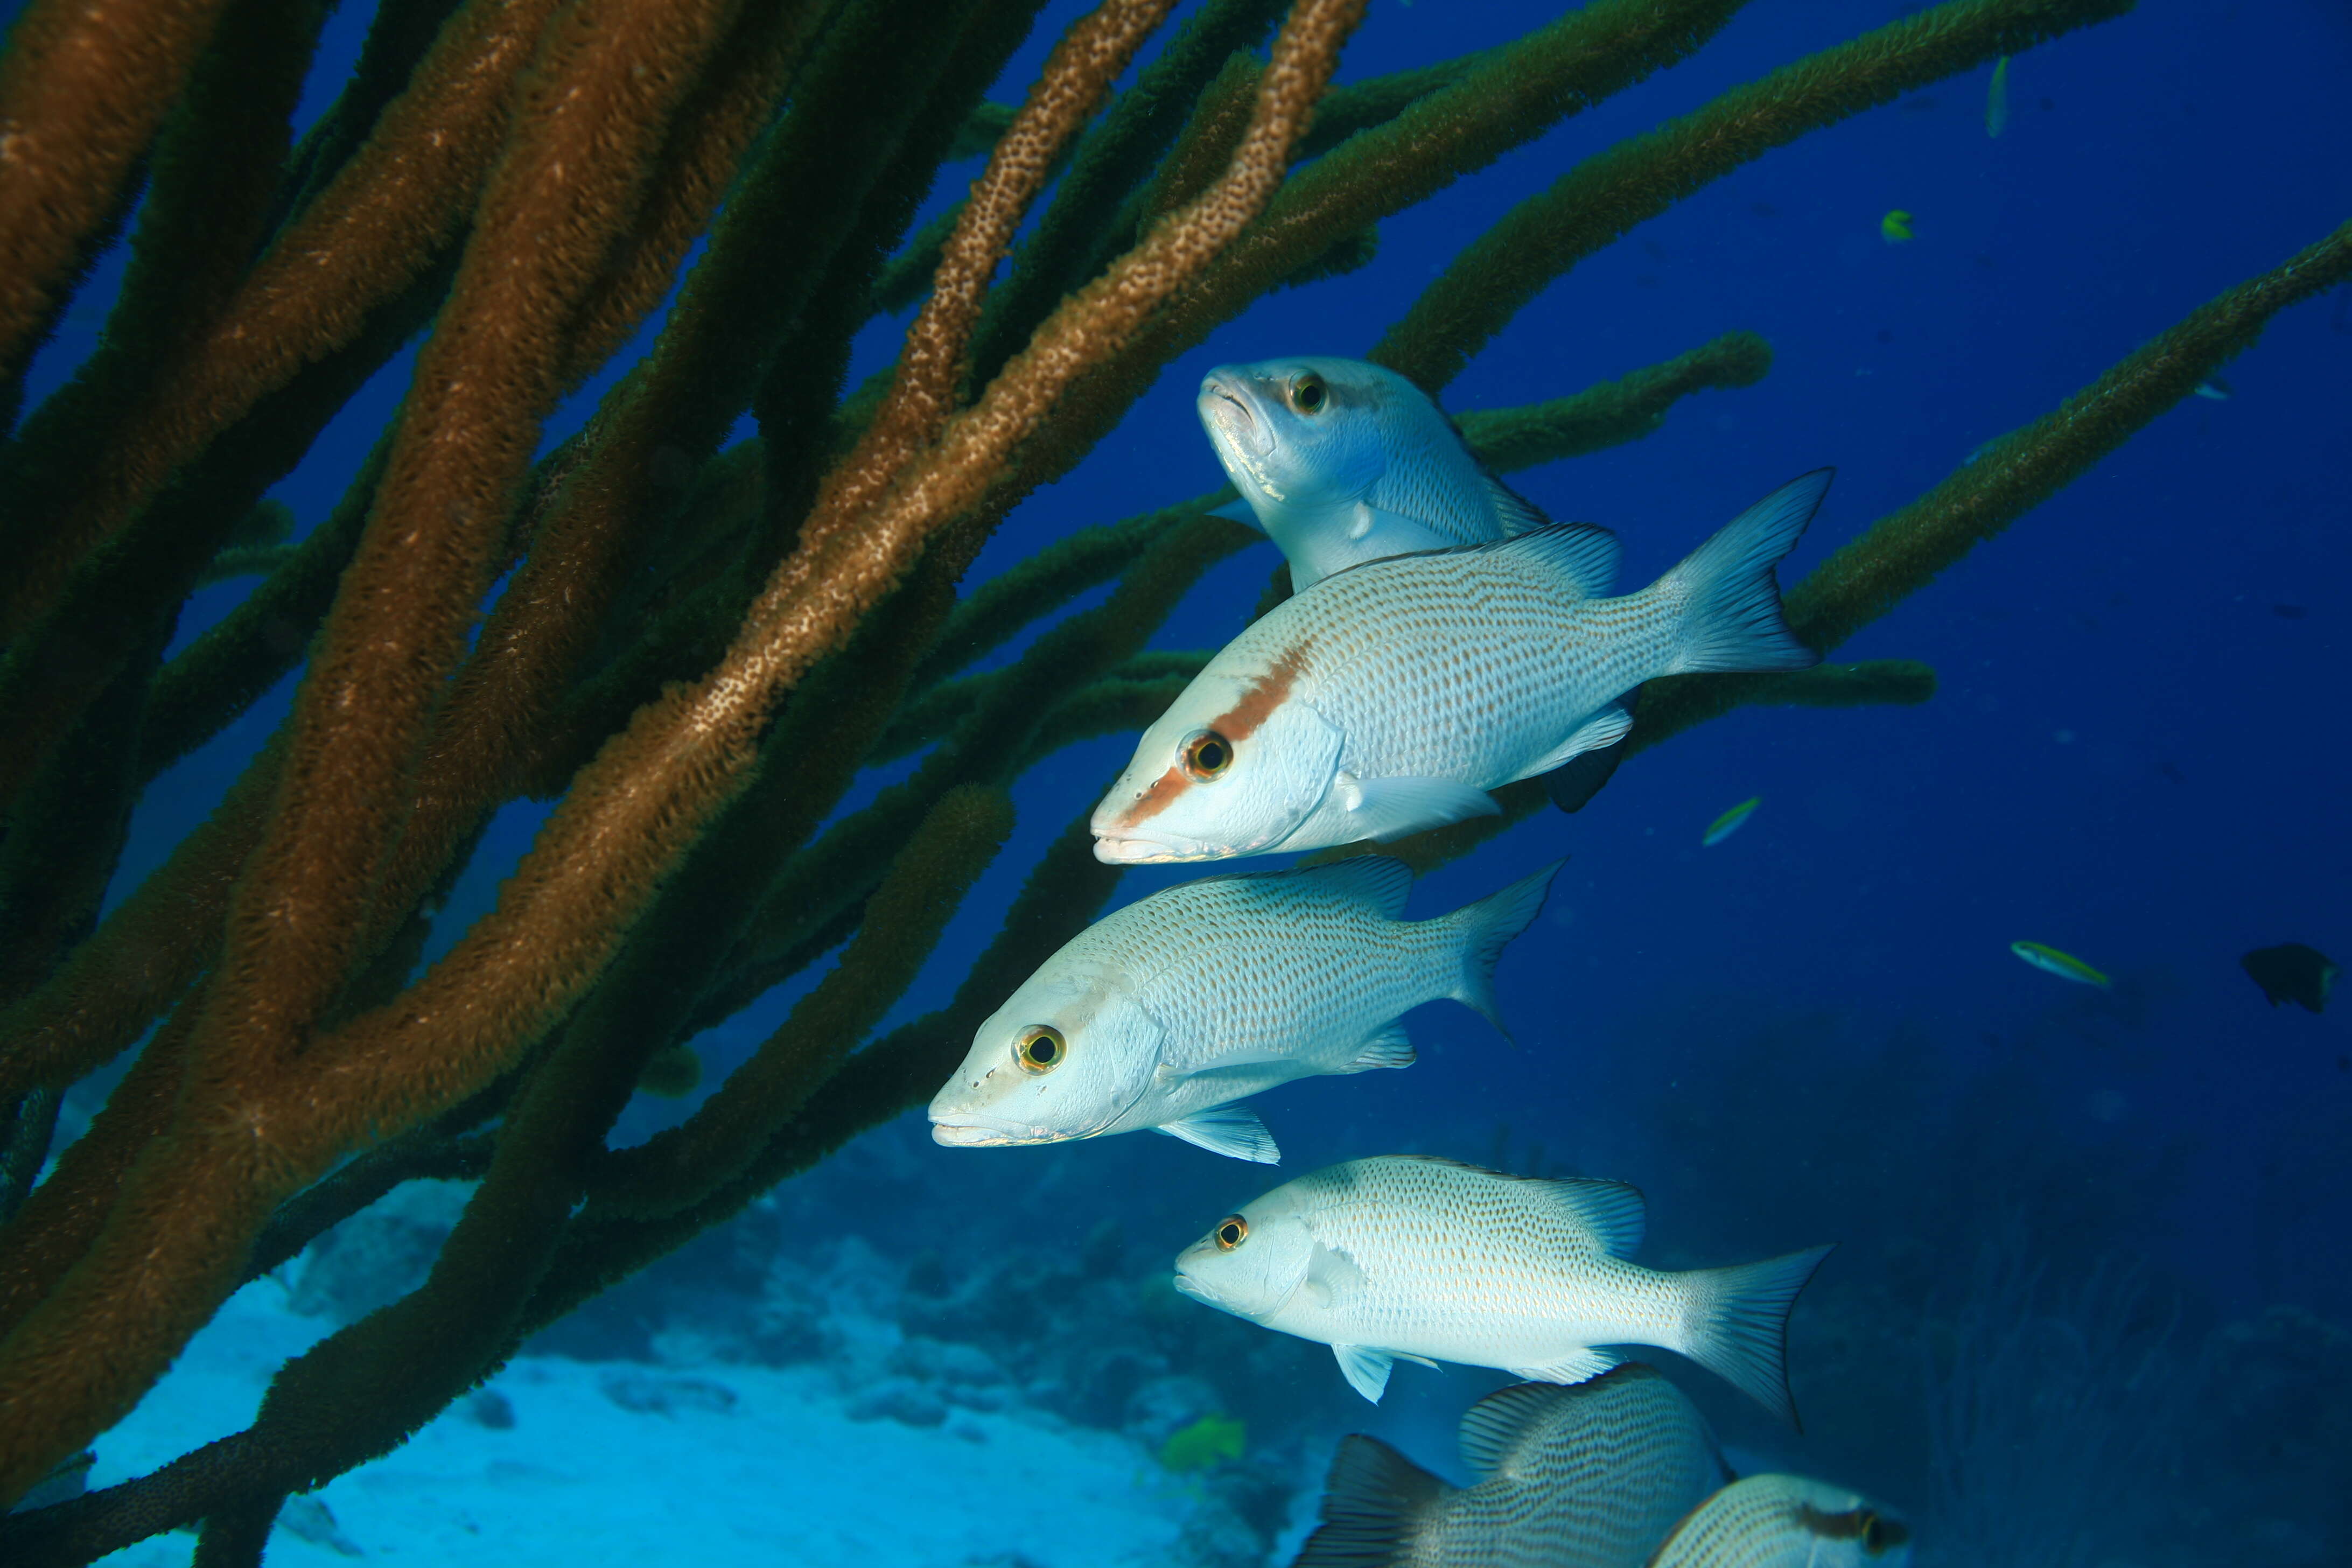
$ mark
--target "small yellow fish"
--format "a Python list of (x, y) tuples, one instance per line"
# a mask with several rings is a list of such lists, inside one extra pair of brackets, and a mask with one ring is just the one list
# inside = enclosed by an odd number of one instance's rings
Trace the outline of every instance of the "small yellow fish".
[(1761, 797), (1751, 797), (1721, 814), (1705, 830), (1702, 841), (1704, 847), (1713, 847), (1727, 837), (1746, 822), (1759, 804)]
[(2010, 57), (2002, 56), (1997, 59), (1992, 74), (1987, 102), (1985, 120), (1986, 133), (1990, 138), (2000, 138), (2007, 123), (2009, 111), (2007, 87), (2007, 71)]
[(1245, 1429), (1242, 1420), (1221, 1413), (1212, 1413), (1171, 1435), (1161, 1446), (1158, 1458), (1165, 1468), (1179, 1475), (1210, 1470), (1223, 1464), (1238, 1461), (1244, 1455)]
[(1881, 220), (1880, 230), (1883, 239), (1890, 245), (1911, 241), (1915, 237), (1911, 226), (1912, 214), (1906, 209), (1890, 209)]
[(2040, 942), (2018, 940), (2011, 944), (2011, 951), (2024, 962), (2046, 972), (2072, 981), (2102, 988), (2109, 988), (2113, 983), (2107, 975), (2069, 953)]

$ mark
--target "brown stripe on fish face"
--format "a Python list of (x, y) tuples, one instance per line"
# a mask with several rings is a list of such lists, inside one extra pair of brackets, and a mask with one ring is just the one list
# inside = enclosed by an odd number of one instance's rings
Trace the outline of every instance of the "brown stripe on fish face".
[(1798, 1522), (1808, 1531), (1825, 1540), (1857, 1540), (1872, 1556), (1905, 1544), (1910, 1537), (1906, 1525), (1867, 1508), (1858, 1508), (1840, 1512), (1827, 1512), (1807, 1504), (1800, 1504), (1797, 1511)]
[[(1309, 642), (1303, 640), (1282, 653), (1265, 674), (1255, 679), (1234, 706), (1210, 721), (1205, 728), (1222, 737), (1231, 748), (1255, 731), (1287, 696), (1304, 667)], [(1195, 782), (1180, 762), (1171, 765), (1139, 795), (1136, 802), (1116, 818), (1118, 826), (1132, 826), (1161, 813)]]

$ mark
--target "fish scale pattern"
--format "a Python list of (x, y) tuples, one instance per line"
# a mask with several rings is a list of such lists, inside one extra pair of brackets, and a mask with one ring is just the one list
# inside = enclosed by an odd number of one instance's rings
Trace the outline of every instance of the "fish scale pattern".
[(1525, 1179), (1419, 1156), (1385, 1156), (1350, 1162), (1298, 1180), (1307, 1222), (1317, 1241), (1346, 1257), (1362, 1279), (1330, 1302), (1333, 1331), (1312, 1336), (1476, 1364), (1514, 1368), (1544, 1367), (1589, 1346), (1637, 1342), (1680, 1349), (1685, 1340), (1686, 1287), (1680, 1277), (1643, 1268), (1609, 1255), (1593, 1226), (1567, 1200), (1578, 1184)]
[(1415, 1558), (1459, 1568), (1619, 1568), (1643, 1561), (1670, 1530), (1724, 1480), (1726, 1472), (1709, 1428), (1691, 1403), (1653, 1369), (1633, 1363), (1580, 1386), (1519, 1385), (1490, 1396), (1465, 1420), (1465, 1451), (1482, 1418), (1516, 1418), (1511, 1441), (1494, 1473), (1468, 1488), (1445, 1493), (1414, 1535)]
[(1213, 878), (1172, 888), (1112, 913), (1064, 950), (1082, 962), (1123, 972), (1137, 999), (1169, 1030), (1165, 1061), (1184, 1071), (1215, 1068), (1221, 1058), (1281, 1053), (1325, 1072), (1353, 1059), (1366, 1037), (1412, 1006), (1452, 994), (1461, 968), (1462, 930), (1451, 917), (1417, 921), (1391, 918), (1412, 878), (1401, 864), (1382, 861), (1394, 871), (1376, 879), (1393, 884), (1392, 902), (1381, 903), (1358, 890), (1366, 875), (1341, 878), (1316, 870)]
[(1444, 778), (1488, 789), (1524, 775), (1591, 715), (1636, 684), (1670, 670), (1681, 613), (1652, 591), (1610, 598), (1584, 598), (1571, 577), (1541, 551), (1523, 540), (1500, 546), (1370, 563), (1324, 580), (1313, 594), (1290, 600), (1242, 634), (1203, 670), (1248, 679), (1293, 657), (1302, 670), (1291, 689), (1345, 735), (1338, 766), (1360, 777)]

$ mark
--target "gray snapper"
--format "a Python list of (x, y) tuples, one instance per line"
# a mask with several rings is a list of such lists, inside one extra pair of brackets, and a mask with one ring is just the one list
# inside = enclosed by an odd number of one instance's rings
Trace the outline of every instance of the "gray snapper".
[(1461, 1457), (1477, 1480), (1466, 1489), (1451, 1488), (1377, 1438), (1355, 1434), (1341, 1439), (1320, 1508), (1322, 1524), (1307, 1542), (1292, 1568), (1643, 1568), (1665, 1534), (1729, 1477), (1709, 1426), (1690, 1402), (1652, 1367), (1629, 1362), (1581, 1385), (1520, 1384), (1502, 1389), (1475, 1405), (1461, 1422)]
[(1488, 790), (1548, 772), (1622, 739), (1633, 721), (1617, 698), (1649, 679), (1679, 672), (1798, 670), (1819, 661), (1786, 627), (1773, 572), (1814, 514), (1832, 476), (1823, 468), (1792, 482), (1740, 515), (1644, 591), (1605, 598), (1619, 559), (1616, 540), (1604, 530), (1560, 524), (1492, 544), (1367, 563), (1328, 578), (1260, 618), (1215, 655), (1139, 742), (1132, 760), (1091, 816), (1097, 858), (1115, 864), (1215, 859), (1391, 838), (1499, 810)]
[(1909, 1563), (1911, 1532), (1906, 1521), (1858, 1494), (1803, 1477), (1764, 1473), (1741, 1479), (1713, 1495), (1675, 1529), (1653, 1559), (1652, 1568), (1903, 1568)]
[(1214, 367), (1204, 378), (1196, 403), (1202, 424), (1243, 504), (1220, 511), (1256, 522), (1285, 553), (1295, 590), (1361, 562), (1420, 551), (1489, 542), (1547, 526), (1548, 518), (1478, 464), (1450, 419), (1410, 380), (1373, 363), (1333, 357), (1300, 357)]
[(1442, 918), (1415, 921), (1399, 919), (1413, 876), (1392, 858), (1365, 857), (1286, 871), (1209, 878), (1165, 889), (1113, 912), (1074, 938), (1036, 971), (976, 1033), (968, 1058), (929, 1108), (938, 1142), (960, 1146), (1045, 1143), (1150, 1128), (1232, 1157), (1274, 1163), (1279, 1152), (1256, 1116), (1230, 1103), (1301, 1077), (1410, 1066), (1415, 1058), (1398, 1016), (1422, 1002), (1452, 997), (1497, 1024), (1491, 977), (1498, 954), (1538, 913), (1557, 864)]
[(1176, 1258), (1177, 1289), (1198, 1300), (1274, 1330), (1331, 1345), (1344, 1376), (1367, 1400), (1379, 1401), (1395, 1358), (1502, 1368), (1527, 1381), (1577, 1384), (1618, 1363), (1609, 1346), (1641, 1344), (1670, 1349), (1710, 1369), (1795, 1426), (1785, 1371), (1785, 1319), (1829, 1247), (1732, 1268), (1663, 1272), (1626, 1261), (1643, 1237), (1644, 1204), (1638, 1190), (1618, 1182), (1522, 1178), (1427, 1156), (1389, 1155), (1348, 1162), (1291, 1181), (1230, 1215)]

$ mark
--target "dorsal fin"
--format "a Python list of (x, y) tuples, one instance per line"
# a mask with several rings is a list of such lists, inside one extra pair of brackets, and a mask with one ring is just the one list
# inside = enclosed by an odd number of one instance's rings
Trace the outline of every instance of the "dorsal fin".
[(1604, 1251), (1613, 1257), (1627, 1258), (1641, 1246), (1645, 1227), (1645, 1203), (1640, 1189), (1626, 1184), (1591, 1177), (1545, 1181), (1559, 1205), (1594, 1233)]
[(1404, 861), (1387, 856), (1364, 855), (1299, 868), (1280, 874), (1311, 881), (1318, 888), (1339, 896), (1352, 898), (1378, 910), (1391, 920), (1401, 917), (1415, 876)]
[(1612, 591), (1622, 549), (1615, 535), (1606, 529), (1581, 523), (1554, 524), (1503, 542), (1497, 548), (1524, 554), (1555, 574), (1580, 597), (1603, 597)]
[(1503, 536), (1507, 538), (1535, 531), (1552, 525), (1551, 520), (1539, 508), (1512, 489), (1493, 473), (1481, 468), (1480, 475), (1501, 527)]
[(1476, 1479), (1484, 1480), (1507, 1468), (1522, 1444), (1556, 1411), (1559, 1399), (1572, 1391), (1569, 1386), (1545, 1384), (1522, 1384), (1504, 1388), (1480, 1400), (1463, 1416), (1459, 1433), (1461, 1460)]
[(1641, 1363), (1622, 1363), (1591, 1381), (1573, 1384), (1530, 1383), (1506, 1387), (1478, 1402), (1463, 1416), (1459, 1435), (1461, 1459), (1479, 1480), (1511, 1469), (1527, 1444), (1556, 1432), (1560, 1418), (1577, 1412), (1586, 1425), (1607, 1417), (1610, 1411), (1621, 1408), (1629, 1384), (1663, 1380), (1657, 1371)]

